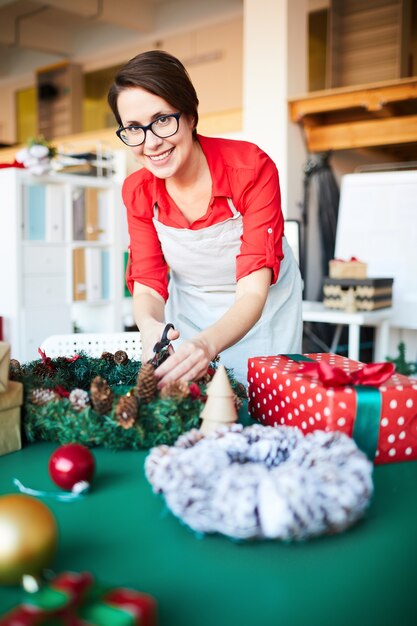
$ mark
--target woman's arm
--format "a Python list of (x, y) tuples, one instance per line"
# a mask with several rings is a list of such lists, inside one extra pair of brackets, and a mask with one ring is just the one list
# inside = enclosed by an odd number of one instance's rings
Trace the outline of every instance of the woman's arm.
[[(134, 317), (141, 334), (142, 352), (142, 362), (146, 362), (154, 356), (153, 347), (161, 338), (165, 326), (164, 315), (165, 302), (162, 296), (155, 290), (145, 285), (136, 282), (134, 283), (133, 300)], [(171, 329), (168, 334), (168, 338), (171, 340), (177, 339), (179, 335), (178, 331)]]
[(159, 379), (159, 387), (170, 381), (179, 379), (188, 381), (198, 379), (204, 375), (211, 360), (219, 353), (242, 339), (260, 318), (268, 295), (272, 273), (271, 269), (264, 267), (240, 279), (237, 283), (236, 298), (234, 303), (219, 320), (198, 334), (190, 340), (185, 341), (164, 363), (157, 368), (156, 374)]
[[(152, 219), (153, 218), (151, 185), (144, 170), (139, 170), (128, 177), (123, 186), (123, 198), (127, 211), (128, 228), (130, 237), (129, 256), (126, 272), (126, 281), (133, 298), (133, 309), (135, 321), (141, 333), (142, 351), (142, 361), (145, 362), (153, 357), (153, 347), (161, 338), (164, 327), (164, 312), (165, 302), (168, 295), (167, 286), (168, 282), (167, 275), (168, 268), (162, 253), (161, 246)], [(169, 334), (169, 339), (174, 339), (178, 337), (178, 332), (171, 330)]]

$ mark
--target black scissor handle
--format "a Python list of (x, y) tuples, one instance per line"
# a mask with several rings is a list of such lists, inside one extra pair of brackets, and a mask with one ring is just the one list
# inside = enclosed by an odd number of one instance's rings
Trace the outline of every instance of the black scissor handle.
[(170, 323), (167, 323), (162, 333), (161, 340), (154, 345), (153, 350), (155, 354), (157, 354), (161, 352), (164, 348), (167, 348), (170, 343), (170, 341), (167, 337), (168, 333), (170, 329), (174, 329), (174, 325)]

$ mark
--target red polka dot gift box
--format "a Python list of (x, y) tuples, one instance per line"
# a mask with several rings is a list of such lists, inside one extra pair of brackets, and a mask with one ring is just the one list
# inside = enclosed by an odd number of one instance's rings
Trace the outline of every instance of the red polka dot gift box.
[(248, 362), (248, 379), (249, 411), (252, 417), (265, 425), (287, 425), (297, 427), (305, 434), (318, 429), (329, 431), (339, 430), (353, 437), (358, 445), (376, 464), (417, 459), (417, 381), (396, 373), (391, 363), (366, 364), (333, 354), (282, 355), (250, 358)]

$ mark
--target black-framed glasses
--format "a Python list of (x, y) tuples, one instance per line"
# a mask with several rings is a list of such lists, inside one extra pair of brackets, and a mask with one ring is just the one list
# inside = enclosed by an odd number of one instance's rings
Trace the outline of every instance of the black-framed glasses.
[(146, 126), (134, 125), (119, 128), (116, 132), (117, 136), (127, 145), (131, 147), (136, 147), (144, 143), (147, 131), (151, 130), (153, 134), (160, 138), (167, 138), (175, 134), (178, 130), (181, 113), (173, 113), (171, 114), (163, 115), (158, 117), (152, 122)]

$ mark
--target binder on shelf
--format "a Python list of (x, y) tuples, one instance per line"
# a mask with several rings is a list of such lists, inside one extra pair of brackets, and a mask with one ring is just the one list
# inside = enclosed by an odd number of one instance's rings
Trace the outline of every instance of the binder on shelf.
[(122, 278), (124, 282), (124, 297), (128, 298), (132, 296), (127, 286), (126, 278), (126, 274), (127, 266), (129, 259), (129, 253), (128, 251), (124, 251), (123, 256), (124, 267), (123, 276)]
[(65, 216), (64, 218), (65, 202), (64, 189), (62, 186), (54, 185), (47, 185), (45, 191), (45, 221), (46, 225), (45, 240), (51, 242), (59, 242), (64, 241), (64, 226)]
[(37, 184), (26, 185), (25, 200), (24, 225), (24, 236), (26, 240), (35, 241), (58, 242), (64, 240), (64, 218), (65, 204), (64, 189), (60, 186), (52, 184), (47, 185)]
[(94, 241), (98, 240), (98, 192), (96, 188), (87, 187), (84, 191), (85, 213), (85, 239), (88, 241)]
[(82, 301), (86, 300), (86, 283), (85, 260), (85, 252), (84, 248), (75, 248), (73, 251), (73, 297), (74, 301)]
[(102, 280), (101, 255), (102, 249), (86, 247), (85, 250), (85, 263), (86, 285), (86, 300), (90, 302), (98, 301), (102, 299)]
[(103, 241), (106, 239), (107, 231), (108, 209), (107, 202), (107, 194), (96, 188), (85, 188), (85, 239), (88, 241)]
[(102, 280), (101, 289), (101, 295), (103, 299), (110, 299), (111, 290), (110, 281), (110, 276), (111, 272), (110, 267), (110, 250), (101, 250), (101, 282)]
[(72, 198), (73, 224), (73, 232), (72, 236), (73, 240), (77, 241), (81, 241), (85, 240), (85, 213), (84, 190), (80, 188), (73, 189)]
[(98, 228), (97, 232), (99, 241), (108, 241), (109, 237), (109, 223), (111, 207), (109, 205), (109, 194), (102, 190), (98, 190), (98, 222), (97, 226)]
[(34, 184), (25, 186), (24, 205), (24, 237), (26, 240), (37, 241), (41, 241), (45, 240), (46, 226), (45, 201), (45, 185)]

